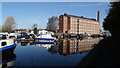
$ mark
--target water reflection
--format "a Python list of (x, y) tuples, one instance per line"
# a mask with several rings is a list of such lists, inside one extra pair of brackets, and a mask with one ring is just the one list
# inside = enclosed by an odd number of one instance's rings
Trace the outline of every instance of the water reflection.
[(19, 45), (23, 46), (32, 45), (36, 45), (36, 42), (34, 41), (15, 41), (16, 44)]
[(93, 47), (96, 44), (102, 39), (99, 38), (88, 38), (84, 39), (64, 39), (60, 42), (48, 43), (36, 43), (32, 41), (28, 42), (27, 41), (25, 42), (26, 41), (22, 42), (24, 41), (18, 43), (16, 49), (15, 48), (15, 53), (17, 56), (16, 60), (14, 61), (14, 65), (12, 66), (76, 66), (82, 58), (88, 54), (88, 50), (89, 52)]
[(36, 43), (37, 42), (33, 41), (28, 42), (31, 44), (29, 45), (36, 45)]
[(27, 41), (22, 41), (21, 44), (21, 46), (27, 46), (29, 42), (28, 41), (26, 42)]
[(51, 53), (53, 54), (55, 54), (59, 53), (59, 54), (64, 56), (77, 53), (81, 53), (91, 51), (89, 50), (93, 49), (93, 47), (97, 44), (98, 44), (99, 41), (103, 39), (101, 38), (88, 38), (84, 39), (64, 39), (59, 43), (53, 43), (47, 44), (49, 43), (45, 44), (41, 44), (41, 43), (35, 45), (41, 46), (49, 50), (47, 51)]
[(52, 47), (48, 49), (48, 52), (52, 53), (50, 54), (55, 54), (59, 53), (59, 47), (56, 43), (54, 46), (50, 46)]
[(67, 39), (63, 39), (59, 46), (59, 52), (60, 54), (66, 56), (64, 55), (68, 55), (78, 53), (86, 52), (91, 50), (95, 44), (96, 44), (102, 39), (100, 38), (91, 38), (87, 39), (84, 39), (80, 40), (74, 39), (75, 40)]
[(0, 63), (0, 67), (3, 68), (4, 68), (12, 66), (14, 63), (15, 58), (16, 60), (16, 54), (15, 56), (14, 52), (12, 52), (8, 54), (4, 54), (0, 55), (0, 57), (2, 57), (2, 59), (1, 58), (0, 60), (1, 61), (2, 60), (3, 61), (1, 62)]
[(50, 44), (52, 43), (48, 44), (49, 43), (46, 44), (40, 43), (35, 44), (38, 46), (41, 46), (47, 49), (52, 48), (50, 47), (54, 46), (54, 43)]

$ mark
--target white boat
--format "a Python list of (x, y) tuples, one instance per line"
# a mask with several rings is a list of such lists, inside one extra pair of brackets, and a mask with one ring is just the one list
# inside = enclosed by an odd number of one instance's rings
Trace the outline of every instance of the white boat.
[(42, 42), (47, 43), (56, 41), (55, 40), (55, 38), (50, 35), (52, 34), (43, 34), (45, 35), (40, 35), (35, 39), (39, 42)]
[(8, 36), (10, 38), (21, 38), (21, 34), (19, 33), (9, 33)]
[(2, 50), (3, 53), (7, 51), (8, 52), (12, 52), (16, 46), (16, 44), (15, 44), (13, 39), (0, 39), (0, 53)]

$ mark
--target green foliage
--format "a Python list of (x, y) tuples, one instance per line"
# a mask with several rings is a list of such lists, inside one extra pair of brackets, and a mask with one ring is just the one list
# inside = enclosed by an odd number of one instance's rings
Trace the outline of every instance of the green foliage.
[(33, 29), (34, 33), (34, 34), (38, 34), (38, 29), (36, 28)]
[(111, 2), (110, 5), (111, 3), (111, 8), (110, 8), (107, 16), (104, 20), (103, 25), (104, 29), (109, 31), (113, 34), (115, 34), (119, 33), (120, 25), (120, 18), (119, 20), (120, 16), (120, 1), (118, 2)]

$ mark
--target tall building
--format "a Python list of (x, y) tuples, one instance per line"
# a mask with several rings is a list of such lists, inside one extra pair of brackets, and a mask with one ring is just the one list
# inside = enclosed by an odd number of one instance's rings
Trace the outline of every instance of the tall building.
[(96, 19), (90, 18), (86, 18), (82, 16), (81, 17), (79, 16), (70, 15), (65, 13), (64, 15), (60, 15), (59, 18), (59, 31), (60, 33), (64, 33), (68, 32), (68, 33), (83, 34), (99, 34), (100, 32), (99, 33), (100, 29), (100, 14), (99, 10), (97, 16), (98, 14), (97, 18), (98, 17), (96, 22)]

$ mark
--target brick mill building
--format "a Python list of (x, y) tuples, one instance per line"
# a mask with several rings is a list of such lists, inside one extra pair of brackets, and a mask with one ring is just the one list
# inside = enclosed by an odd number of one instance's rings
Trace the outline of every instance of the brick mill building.
[(90, 18), (86, 18), (82, 16), (81, 17), (79, 16), (70, 15), (65, 13), (64, 15), (60, 15), (59, 18), (59, 32), (62, 33), (66, 33), (66, 32), (70, 34), (70, 33), (81, 34), (99, 34), (100, 32), (100, 13), (98, 10), (97, 22), (96, 19)]

